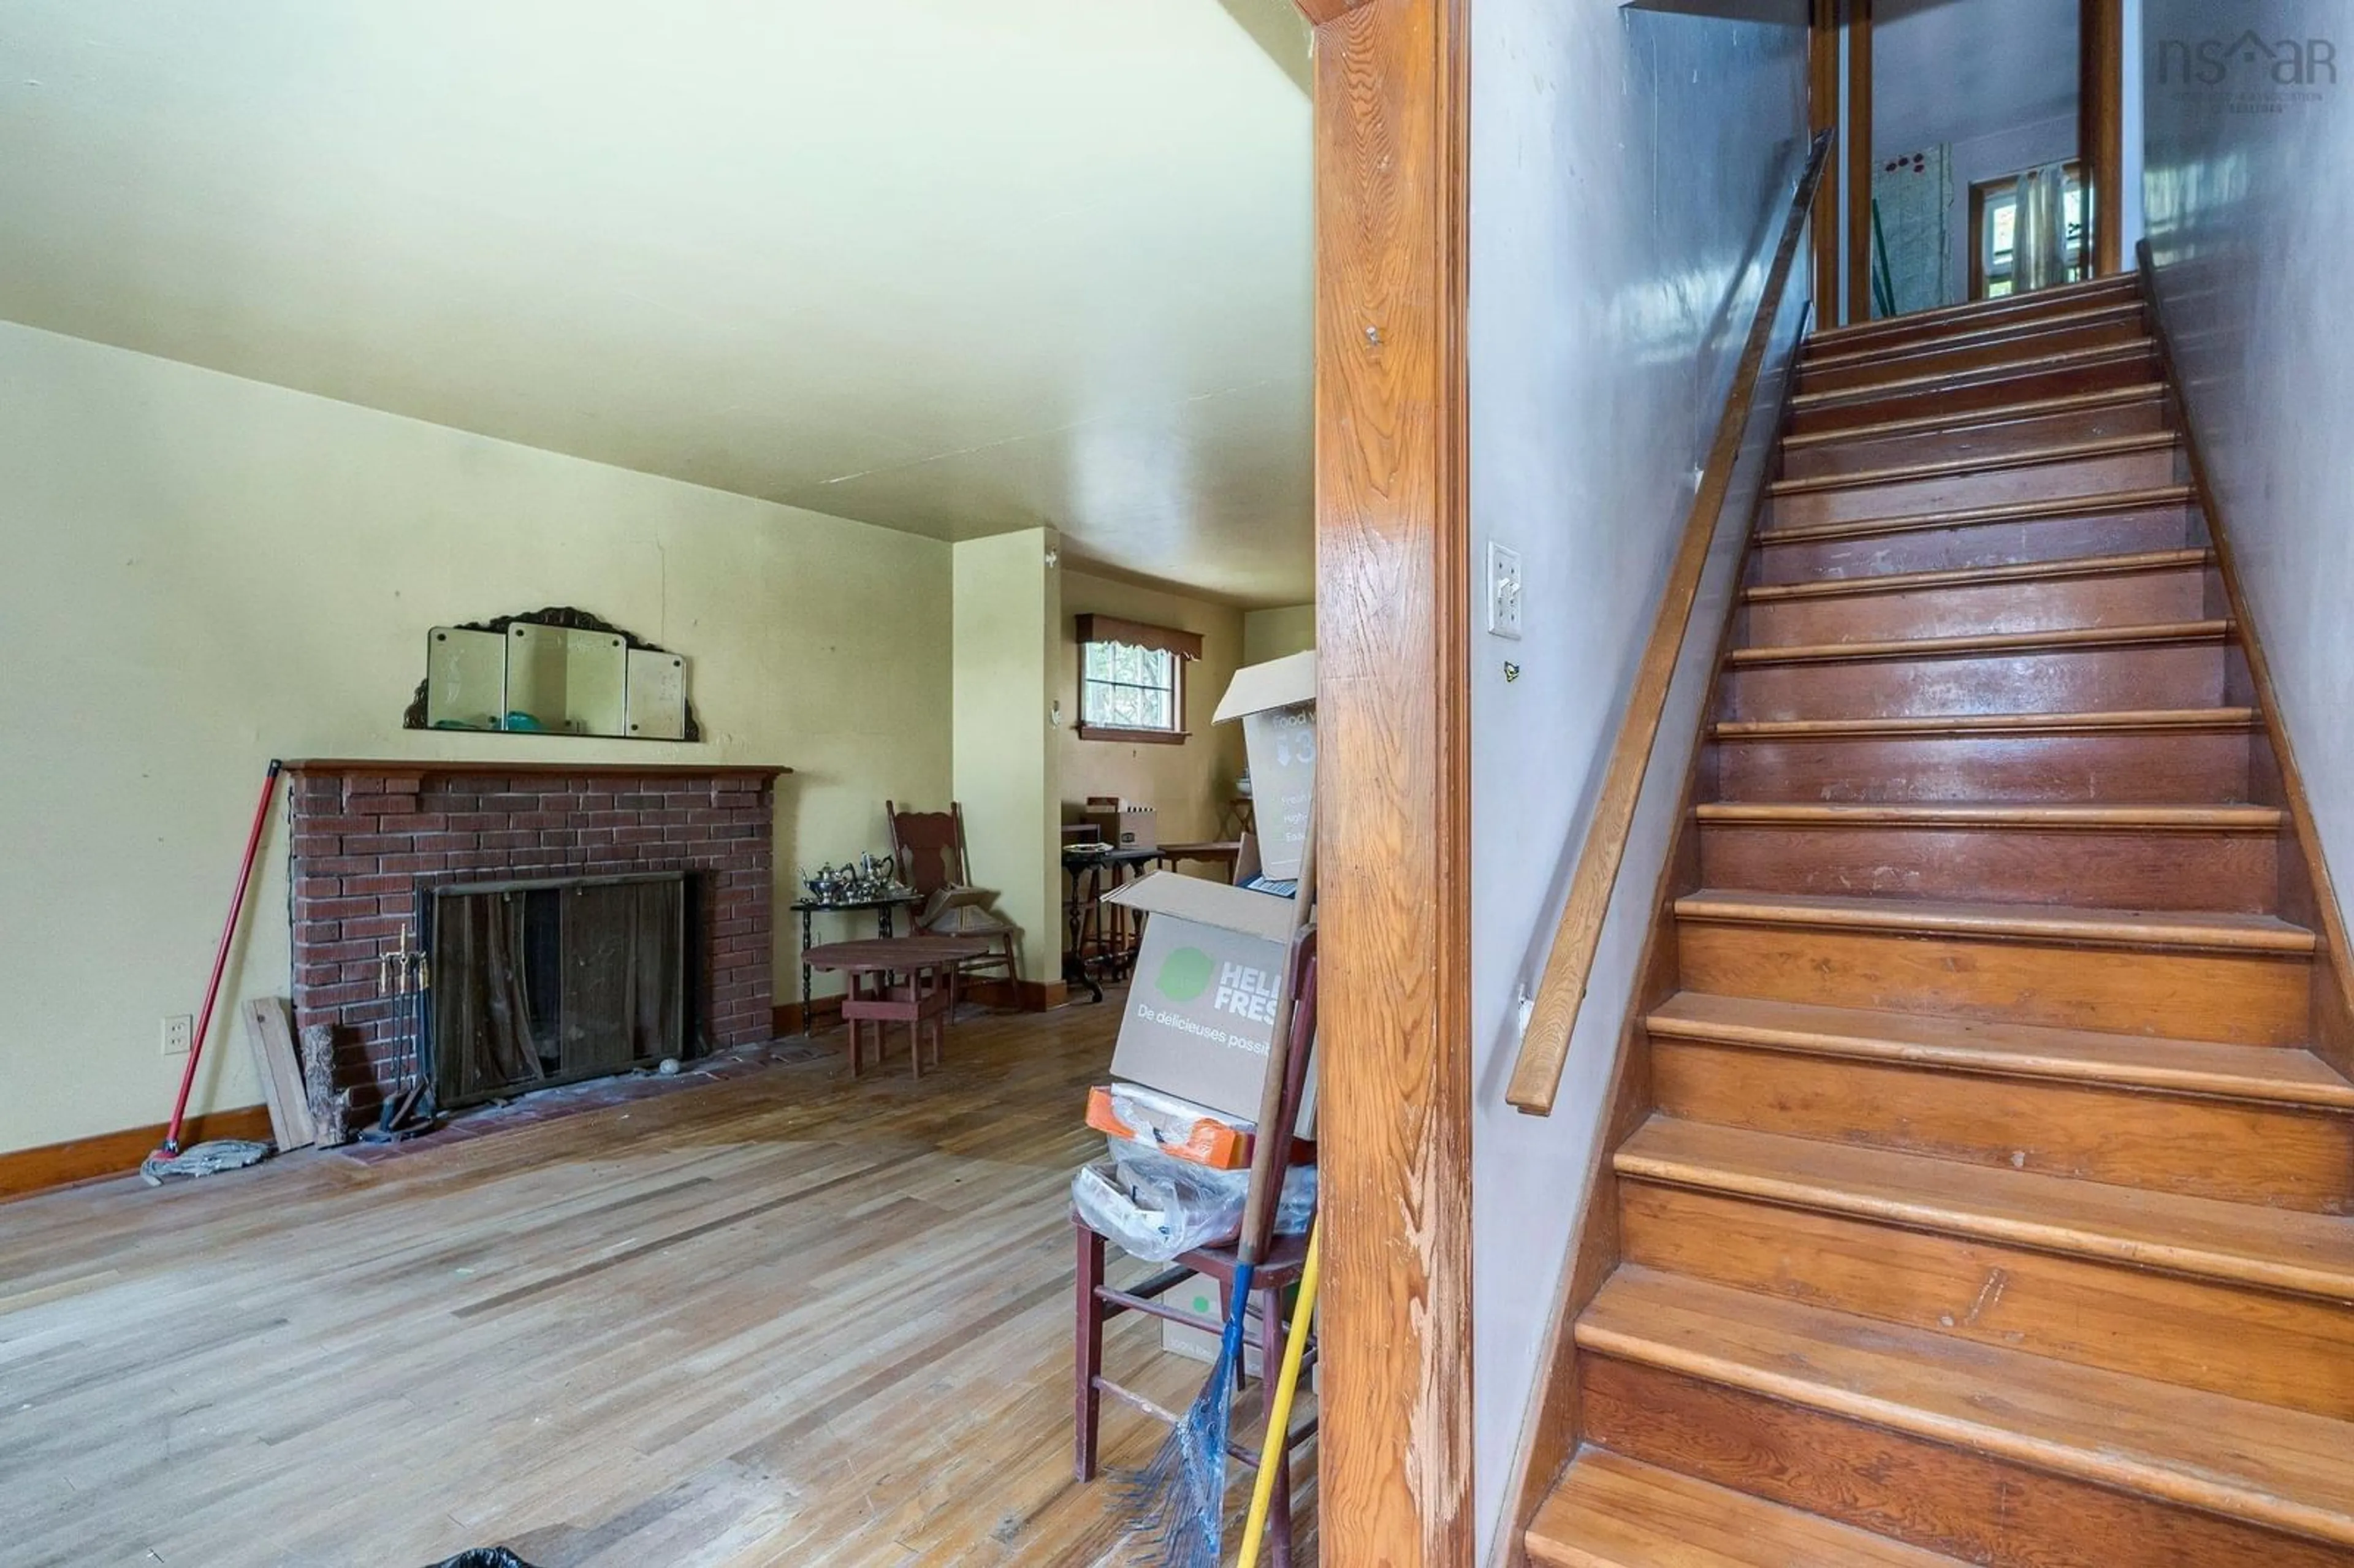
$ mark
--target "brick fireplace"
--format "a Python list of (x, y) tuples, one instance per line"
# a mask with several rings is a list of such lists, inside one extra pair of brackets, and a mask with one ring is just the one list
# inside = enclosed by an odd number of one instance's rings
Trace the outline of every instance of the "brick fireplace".
[(332, 1050), (305, 1052), (306, 1084), (313, 1107), (333, 1104), (340, 1113), (321, 1125), (323, 1139), (339, 1142), (415, 1081), (411, 1001), (384, 993), (385, 956), (398, 948), (405, 923), (415, 939), (420, 898), (437, 885), (681, 872), (689, 875), (689, 1042), (705, 1050), (762, 1041), (772, 1033), (772, 908), (775, 780), (786, 768), (309, 761), (289, 763), (293, 1005), (298, 1030), (331, 1026)]

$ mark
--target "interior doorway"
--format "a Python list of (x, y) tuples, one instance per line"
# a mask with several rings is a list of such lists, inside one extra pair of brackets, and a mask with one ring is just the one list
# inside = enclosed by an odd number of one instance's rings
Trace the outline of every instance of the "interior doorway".
[(1816, 258), (1823, 320), (1852, 323), (1937, 309), (2110, 274), (2123, 268), (2122, 0), (1814, 0), (1814, 122), (1842, 138), (1841, 177), (1819, 206)]

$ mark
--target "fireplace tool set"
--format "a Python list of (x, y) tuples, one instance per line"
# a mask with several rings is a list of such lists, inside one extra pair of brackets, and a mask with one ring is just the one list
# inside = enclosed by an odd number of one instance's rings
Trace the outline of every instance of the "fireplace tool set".
[(360, 1141), (374, 1143), (398, 1142), (434, 1130), (438, 1126), (429, 1011), (430, 964), (424, 945), (411, 947), (409, 925), (402, 923), (398, 948), (383, 955), (379, 963), (378, 995), (410, 999), (415, 1081), (408, 1090), (386, 1100), (377, 1125), (360, 1132)]

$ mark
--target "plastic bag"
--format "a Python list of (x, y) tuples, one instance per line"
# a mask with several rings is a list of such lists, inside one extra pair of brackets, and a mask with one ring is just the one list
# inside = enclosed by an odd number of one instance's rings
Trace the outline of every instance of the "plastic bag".
[[(1085, 1222), (1131, 1255), (1146, 1261), (1168, 1262), (1193, 1249), (1234, 1240), (1240, 1232), (1248, 1189), (1247, 1171), (1220, 1171), (1167, 1155), (1143, 1143), (1110, 1139), (1110, 1160), (1081, 1168), (1073, 1180), (1073, 1202)], [(1296, 1166), (1288, 1172), (1274, 1224), (1278, 1234), (1305, 1232), (1313, 1217), (1316, 1199), (1316, 1173), (1313, 1166)]]

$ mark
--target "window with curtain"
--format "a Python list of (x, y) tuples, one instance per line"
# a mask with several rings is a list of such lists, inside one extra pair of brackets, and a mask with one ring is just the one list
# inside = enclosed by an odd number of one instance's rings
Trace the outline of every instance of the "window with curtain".
[(1083, 738), (1178, 744), (1187, 738), (1185, 714), (1185, 665), (1201, 655), (1200, 634), (1096, 615), (1076, 617), (1079, 654), (1079, 733)]
[[(1972, 298), (1998, 298), (2088, 277), (2084, 202), (2081, 164), (2073, 162), (1981, 183), (1972, 187), (1973, 237)], [(2050, 211), (2022, 210), (2022, 197), (2031, 203), (2040, 193)]]

